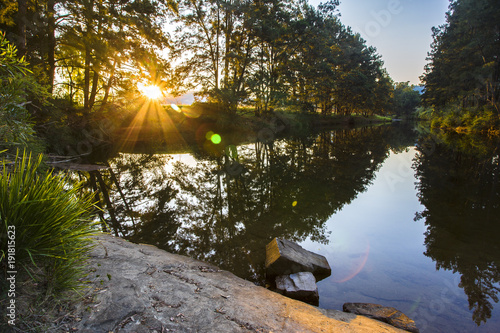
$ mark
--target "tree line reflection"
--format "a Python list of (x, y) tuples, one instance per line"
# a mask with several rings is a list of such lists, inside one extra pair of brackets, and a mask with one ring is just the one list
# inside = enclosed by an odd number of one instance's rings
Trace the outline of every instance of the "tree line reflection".
[(500, 245), (499, 241), (500, 231), (500, 185), (499, 181), (500, 169), (500, 146), (498, 142), (484, 141), (472, 137), (452, 135), (433, 135), (429, 134), (420, 138), (418, 150), (414, 165), (418, 181), (419, 200), (426, 207), (423, 211), (416, 214), (416, 220), (423, 220), (427, 228), (425, 235), (426, 255), (435, 261), (437, 269), (450, 270), (461, 275), (459, 287), (463, 289), (468, 298), (470, 310), (473, 310), (473, 320), (478, 325), (490, 318), (493, 310), (493, 304), (498, 302), (500, 275)]
[[(215, 264), (240, 276), (261, 284), (264, 280), (265, 245), (276, 236), (296, 241), (302, 241), (308, 238), (321, 243), (328, 243), (325, 224), (329, 217), (356, 198), (359, 193), (365, 191), (391, 150), (401, 150), (413, 143), (414, 137), (411, 127), (396, 131), (389, 126), (324, 131), (315, 135), (275, 140), (257, 141), (251, 144), (223, 147), (217, 150), (197, 151), (195, 165), (171, 161), (169, 155), (139, 154), (122, 154), (108, 161), (111, 169), (101, 171), (114, 208), (108, 226), (111, 232), (135, 242), (152, 244), (168, 251), (186, 255)], [(119, 226), (111, 221), (120, 221)]]

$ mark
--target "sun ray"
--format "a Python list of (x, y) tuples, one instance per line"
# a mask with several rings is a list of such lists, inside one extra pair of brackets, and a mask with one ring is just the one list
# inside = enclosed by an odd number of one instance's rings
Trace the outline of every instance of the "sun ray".
[(122, 149), (127, 146), (134, 147), (138, 140), (141, 131), (145, 122), (147, 116), (148, 110), (150, 107), (151, 101), (147, 100), (142, 106), (132, 121), (130, 125), (127, 129), (125, 138), (122, 143)]

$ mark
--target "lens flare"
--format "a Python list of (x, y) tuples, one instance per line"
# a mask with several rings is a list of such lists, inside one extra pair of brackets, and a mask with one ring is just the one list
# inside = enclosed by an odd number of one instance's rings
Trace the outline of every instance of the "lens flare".
[(343, 283), (348, 281), (352, 279), (356, 276), (362, 271), (366, 264), (367, 263), (370, 251), (370, 246), (369, 242), (368, 242), (365, 250), (357, 260), (353, 260), (352, 262), (353, 266), (351, 267), (350, 268), (348, 274), (342, 278), (338, 280), (334, 281), (338, 283)]
[(210, 139), (214, 144), (219, 144), (222, 140), (221, 136), (218, 134), (213, 134)]
[(170, 106), (173, 110), (177, 112), (181, 112), (181, 111), (180, 107), (175, 104), (172, 103)]
[(211, 138), (215, 133), (212, 131), (208, 131), (205, 136), (206, 140), (211, 140)]

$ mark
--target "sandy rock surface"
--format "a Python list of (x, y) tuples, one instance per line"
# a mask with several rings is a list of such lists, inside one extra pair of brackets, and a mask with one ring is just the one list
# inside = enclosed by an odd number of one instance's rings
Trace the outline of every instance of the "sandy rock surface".
[(79, 332), (340, 332), (404, 332), (386, 324), (364, 317), (335, 310), (324, 310), (277, 294), (209, 264), (181, 256), (172, 254), (149, 245), (137, 245), (109, 235), (102, 234), (96, 237), (97, 245), (93, 251), (89, 264), (90, 290), (85, 302), (77, 304), (72, 329)]

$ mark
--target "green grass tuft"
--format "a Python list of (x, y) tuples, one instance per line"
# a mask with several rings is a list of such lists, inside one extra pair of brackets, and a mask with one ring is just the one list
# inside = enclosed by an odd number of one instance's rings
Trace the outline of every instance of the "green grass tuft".
[(92, 243), (89, 237), (97, 230), (91, 217), (94, 207), (90, 196), (80, 197), (80, 185), (70, 186), (65, 177), (51, 172), (41, 170), (42, 154), (35, 158), (25, 153), (19, 157), (19, 153), (11, 164), (3, 160), (0, 176), (0, 266), (4, 273), (9, 270), (8, 261), (7, 230), (15, 229), (15, 267), (19, 274), (19, 282), (23, 277), (45, 287), (48, 293), (55, 295), (61, 292), (79, 287), (79, 280), (83, 275), (85, 262)]

